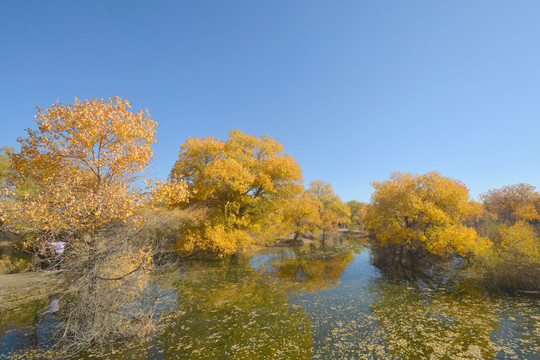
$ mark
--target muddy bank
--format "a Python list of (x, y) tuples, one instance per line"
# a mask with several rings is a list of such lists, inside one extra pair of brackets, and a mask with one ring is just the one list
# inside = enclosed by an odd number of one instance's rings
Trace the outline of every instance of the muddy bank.
[[(46, 292), (47, 288), (52, 288), (58, 281), (58, 277), (56, 276), (59, 272), (55, 271), (53, 272), (31, 272), (16, 274), (12, 274), (0, 275), (0, 303), (2, 303), (8, 298), (29, 292), (37, 291), (37, 293), (41, 293)], [(0, 306), (7, 304), (0, 304)]]

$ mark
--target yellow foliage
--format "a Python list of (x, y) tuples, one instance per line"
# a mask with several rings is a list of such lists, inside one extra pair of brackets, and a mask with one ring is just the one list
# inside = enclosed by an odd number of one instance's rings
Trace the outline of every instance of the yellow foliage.
[(483, 251), (491, 246), (491, 242), (486, 239), (480, 238), (474, 229), (458, 224), (457, 225), (453, 224), (444, 229), (430, 229), (429, 233), (429, 241), (426, 241), (426, 247), (428, 251), (434, 254), (443, 256), (455, 251), (459, 254), (464, 255), (482, 252)]
[(291, 228), (295, 233), (295, 238), (299, 236), (300, 234), (313, 231), (317, 228), (320, 221), (319, 212), (321, 205), (320, 201), (317, 200), (305, 195), (303, 196), (292, 198), (284, 204), (282, 206), (284, 210), (284, 220), (290, 223)]
[(28, 129), (27, 137), (17, 139), (21, 145), (20, 153), (12, 155), (12, 161), (20, 182), (33, 181), (36, 185), (35, 194), (27, 194), (20, 200), (10, 204), (11, 216), (20, 229), (30, 226), (34, 229), (54, 232), (65, 231), (91, 231), (112, 222), (125, 221), (141, 204), (141, 193), (128, 186), (135, 174), (145, 168), (153, 155), (151, 144), (156, 141), (155, 135), (157, 123), (151, 119), (147, 111), (132, 112), (129, 101), (117, 97), (108, 100), (96, 99), (82, 101), (77, 98), (73, 105), (55, 104), (49, 109), (39, 109), (36, 118), (37, 130)]
[(349, 223), (351, 213), (350, 208), (343, 202), (339, 196), (335, 194), (331, 184), (320, 180), (315, 180), (309, 183), (309, 187), (306, 191), (305, 195), (318, 203), (319, 211), (319, 215), (317, 223), (317, 227), (325, 232), (326, 231), (336, 228), (338, 223)]
[(253, 239), (247, 231), (239, 229), (229, 228), (222, 224), (215, 224), (217, 225), (205, 228), (205, 238), (209, 240), (205, 245), (210, 251), (228, 254), (236, 252), (238, 248), (249, 249), (253, 241)]
[(363, 220), (365, 216), (366, 208), (367, 204), (366, 203), (355, 200), (351, 200), (346, 203), (347, 207), (348, 207), (351, 214), (350, 217), (350, 222), (356, 225), (361, 225), (363, 224)]
[[(267, 242), (267, 219), (281, 215), (278, 205), (282, 200), (300, 195), (303, 190), (301, 169), (294, 158), (283, 153), (283, 145), (267, 135), (260, 137), (248, 135), (239, 130), (230, 130), (228, 141), (222, 141), (212, 136), (204, 138), (189, 138), (181, 147), (179, 157), (170, 174), (170, 184), (186, 184), (191, 207), (203, 206), (208, 209), (206, 221), (179, 241), (179, 248), (184, 251), (203, 249), (228, 254), (253, 247), (255, 243)], [(186, 203), (170, 201), (168, 205), (184, 207)]]
[(540, 220), (540, 215), (536, 205), (539, 204), (540, 195), (535, 191), (535, 187), (528, 184), (521, 183), (519, 184), (506, 186), (501, 188), (491, 190), (481, 196), (487, 209), (496, 216), (499, 220), (512, 223), (523, 220), (528, 221)]
[(187, 185), (185, 182), (181, 181), (174, 182), (170, 181), (162, 182), (164, 181), (155, 181), (149, 199), (153, 205), (164, 204), (169, 207), (175, 207), (187, 202), (189, 198), (188, 193)]
[(540, 239), (533, 227), (533, 226), (524, 221), (520, 221), (509, 227), (504, 228), (501, 232), (501, 236), (502, 240), (500, 244), (500, 247), (503, 253), (527, 263), (533, 263), (540, 267)]
[(422, 175), (395, 172), (389, 180), (382, 182), (372, 182), (375, 191), (366, 211), (364, 223), (367, 228), (373, 230), (380, 245), (385, 246), (396, 244), (404, 245), (412, 249), (423, 248), (434, 254), (441, 255), (447, 255), (454, 252), (464, 256), (490, 245), (488, 241), (479, 237), (473, 229), (463, 226), (462, 222), (479, 211), (479, 207), (470, 200), (468, 188), (460, 181), (444, 177), (437, 172), (433, 172)]
[(516, 288), (537, 290), (540, 285), (539, 271), (540, 267), (540, 238), (532, 225), (525, 221), (520, 221), (512, 225), (499, 224), (492, 235), (496, 240), (492, 247), (481, 252), (477, 258), (476, 264), (476, 268), (482, 272), (487, 279), (489, 284), (495, 284), (507, 288), (516, 289)]
[(3, 198), (2, 194), (6, 192), (8, 192), (4, 189), (0, 189), (0, 227), (2, 226), (6, 219), (6, 216), (4, 207), (3, 202)]
[(27, 271), (31, 269), (34, 265), (31, 261), (20, 258), (12, 257), (8, 255), (0, 256), (0, 275), (15, 273), (19, 273)]
[[(110, 261), (104, 264), (101, 269), (100, 276), (104, 281), (108, 281), (107, 286), (113, 286), (115, 291), (125, 288), (124, 295), (130, 295), (131, 300), (144, 291), (149, 281), (150, 271), (153, 267), (153, 259), (151, 249), (147, 248), (138, 249), (130, 248), (124, 252), (116, 254)], [(129, 286), (125, 285), (129, 282)], [(117, 305), (122, 307), (122, 304)]]

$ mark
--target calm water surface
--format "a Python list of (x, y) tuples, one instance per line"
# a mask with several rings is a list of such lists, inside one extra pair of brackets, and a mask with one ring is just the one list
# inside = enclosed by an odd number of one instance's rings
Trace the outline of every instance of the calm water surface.
[[(268, 248), (253, 255), (247, 255), (221, 261), (192, 261), (169, 273), (160, 275), (164, 331), (143, 342), (121, 344), (103, 358), (110, 359), (397, 359), (540, 359), (540, 299), (531, 297), (503, 296), (488, 295), (465, 284), (452, 284), (435, 275), (404, 278), (382, 273), (370, 264), (369, 250), (361, 245), (338, 244), (321, 248)], [(50, 329), (56, 320), (53, 315), (37, 321), (35, 315), (47, 306), (48, 298), (31, 302), (13, 311), (0, 313), (0, 358), (25, 358), (37, 348), (50, 346)]]

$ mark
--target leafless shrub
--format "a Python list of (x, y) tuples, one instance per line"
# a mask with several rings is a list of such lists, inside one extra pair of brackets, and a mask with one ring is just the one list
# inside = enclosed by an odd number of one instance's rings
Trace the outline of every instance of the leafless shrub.
[[(69, 353), (84, 351), (101, 351), (111, 347), (117, 340), (144, 337), (156, 330), (159, 318), (156, 307), (163, 296), (163, 278), (158, 285), (157, 278), (151, 274), (168, 265), (161, 255), (161, 262), (158, 266), (154, 260), (157, 253), (165, 253), (163, 242), (173, 236), (177, 226), (168, 213), (161, 216), (153, 215), (152, 223), (141, 226), (121, 226), (93, 236), (84, 236), (74, 241), (67, 240), (68, 246), (66, 250), (62, 268), (65, 292), (60, 299), (61, 307), (61, 316), (56, 329), (57, 339), (57, 347)], [(156, 231), (149, 231), (155, 227)]]

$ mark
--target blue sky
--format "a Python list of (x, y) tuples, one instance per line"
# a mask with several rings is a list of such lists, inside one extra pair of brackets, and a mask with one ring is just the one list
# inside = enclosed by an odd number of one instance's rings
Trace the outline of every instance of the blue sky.
[(108, 98), (116, 95), (129, 98), (135, 108), (146, 108), (160, 125), (151, 175), (165, 179), (176, 159), (180, 144), (190, 137), (213, 135), (226, 139), (228, 130), (236, 128), (255, 135), (269, 134), (284, 144), (286, 151), (299, 161), (307, 182), (318, 178), (330, 182), (342, 199), (369, 201), (372, 180), (386, 180), (393, 171), (425, 172), (433, 170), (465, 182), (474, 196), (496, 187), (522, 182), (540, 186), (540, 1), (313, 1), (4, 1), (0, 3), (0, 145), (17, 146), (16, 138), (25, 134), (24, 129), (33, 126), (36, 105), (47, 108), (58, 99), (67, 104), (76, 98)]

